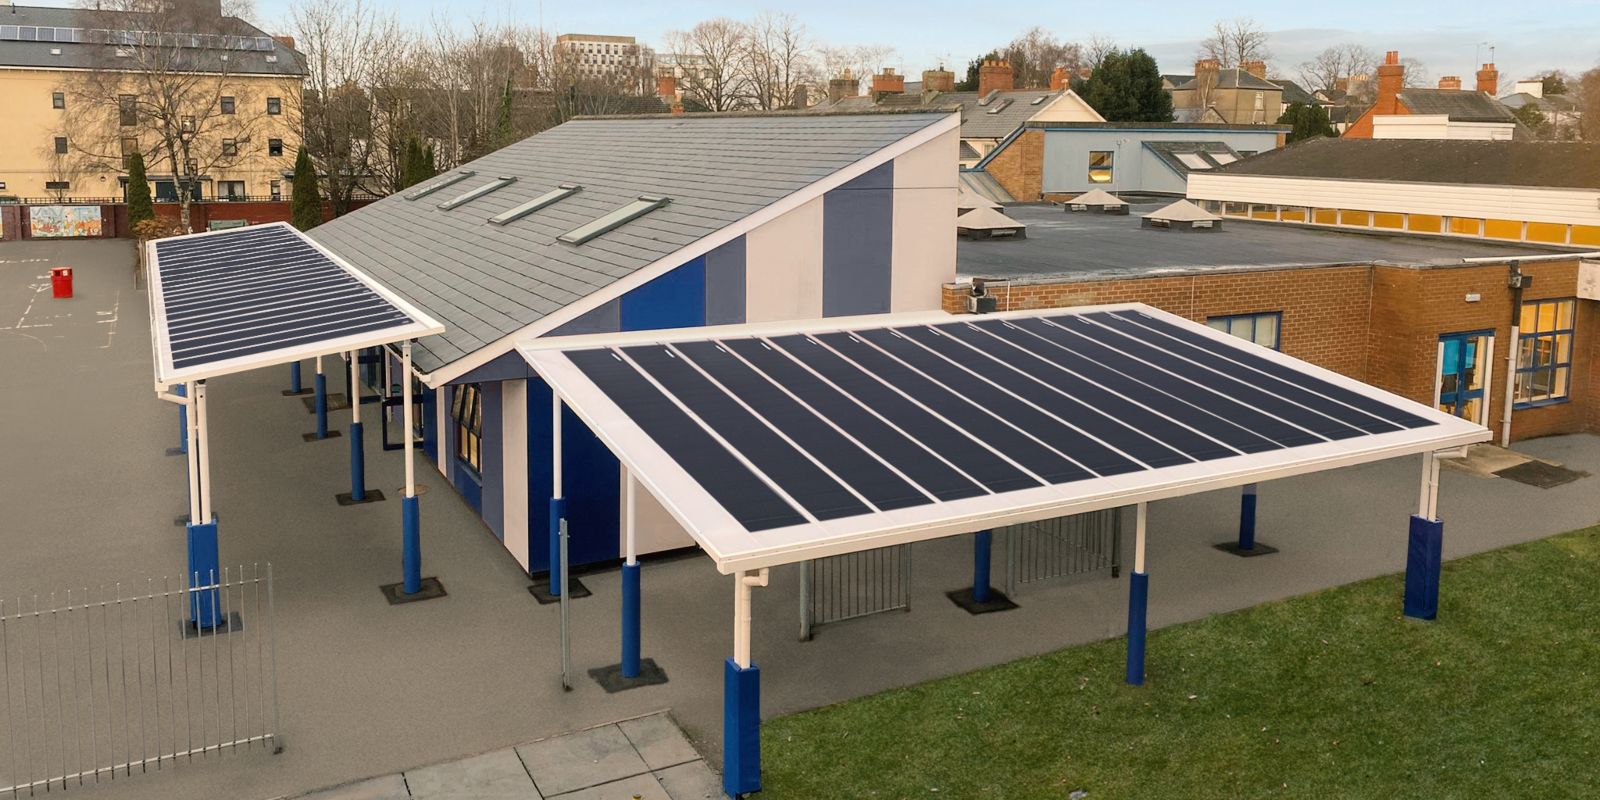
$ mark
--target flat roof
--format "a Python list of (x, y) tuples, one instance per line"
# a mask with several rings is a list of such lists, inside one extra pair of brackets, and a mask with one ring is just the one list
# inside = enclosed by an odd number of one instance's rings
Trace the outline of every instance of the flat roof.
[(1082, 212), (1070, 213), (1055, 205), (1008, 206), (1006, 214), (1028, 225), (1028, 238), (959, 242), (957, 271), (959, 277), (1011, 278), (1110, 277), (1230, 268), (1302, 267), (1381, 262), (1405, 265), (1448, 265), (1470, 258), (1546, 255), (1559, 251), (1527, 245), (1409, 235), (1386, 235), (1325, 230), (1280, 223), (1258, 223), (1227, 217), (1222, 231), (1201, 237), (1141, 228), (1140, 216), (1172, 202), (1170, 197), (1151, 201), (1133, 199), (1129, 216)]
[(1475, 443), (1493, 435), (1481, 426), (1146, 305), (1124, 304), (961, 317), (927, 313), (773, 324), (522, 340), (518, 349), (543, 378), (726, 573), (765, 567), (1149, 501)]

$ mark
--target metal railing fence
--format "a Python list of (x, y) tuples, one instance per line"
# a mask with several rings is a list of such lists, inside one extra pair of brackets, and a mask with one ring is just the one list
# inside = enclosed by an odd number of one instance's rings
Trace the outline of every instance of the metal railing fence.
[(1121, 508), (1112, 509), (1009, 526), (1001, 529), (1005, 537), (1007, 561), (1006, 592), (1013, 596), (1023, 584), (1109, 569), (1113, 577), (1120, 575)]
[(910, 544), (905, 544), (801, 562), (800, 609), (800, 639), (809, 640), (818, 626), (896, 610), (909, 610), (912, 557)]

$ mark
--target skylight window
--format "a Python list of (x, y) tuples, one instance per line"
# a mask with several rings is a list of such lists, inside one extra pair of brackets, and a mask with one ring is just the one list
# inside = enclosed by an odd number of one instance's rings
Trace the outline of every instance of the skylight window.
[(490, 218), (488, 222), (497, 225), (504, 225), (533, 213), (582, 190), (581, 185), (567, 184), (560, 184), (557, 189), (552, 190)]
[(1206, 170), (1211, 168), (1211, 164), (1204, 159), (1199, 153), (1179, 153), (1175, 155), (1184, 165), (1191, 169), (1198, 170)]
[(405, 195), (406, 200), (413, 201), (423, 198), (434, 192), (476, 175), (475, 171), (469, 170), (461, 170), (436, 182)]
[(470, 190), (444, 202), (439, 203), (437, 207), (441, 210), (450, 210), (511, 184), (518, 180), (513, 176), (501, 176), (488, 183)]
[(1005, 109), (1014, 102), (1010, 99), (1001, 99), (994, 103), (987, 111), (987, 113), (992, 115), (1001, 113)]
[(557, 240), (574, 245), (580, 245), (664, 206), (671, 202), (670, 198), (641, 195), (636, 200), (597, 219), (559, 236)]
[(1042, 95), (1036, 98), (1032, 101), (1031, 101), (1030, 105), (1036, 106), (1042, 104), (1049, 97), (1046, 95)]
[(1212, 152), (1208, 154), (1219, 164), (1224, 165), (1229, 164), (1239, 160), (1232, 153), (1222, 152)]

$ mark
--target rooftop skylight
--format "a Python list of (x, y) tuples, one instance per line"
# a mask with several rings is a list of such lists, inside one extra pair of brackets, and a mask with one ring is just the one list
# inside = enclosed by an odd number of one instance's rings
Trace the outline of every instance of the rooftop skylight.
[(580, 191), (583, 187), (573, 184), (562, 184), (556, 189), (552, 190), (490, 218), (488, 222), (497, 225), (504, 225), (542, 209)]
[(574, 245), (581, 245), (599, 236), (666, 205), (671, 202), (670, 198), (641, 195), (635, 200), (599, 218), (559, 236), (557, 240)]
[(513, 176), (501, 176), (488, 183), (470, 190), (444, 202), (439, 203), (437, 207), (441, 210), (450, 210), (511, 184), (518, 180)]
[(405, 195), (406, 200), (413, 201), (423, 198), (434, 192), (459, 182), (475, 175), (475, 171), (469, 170), (461, 170), (431, 184), (418, 189)]

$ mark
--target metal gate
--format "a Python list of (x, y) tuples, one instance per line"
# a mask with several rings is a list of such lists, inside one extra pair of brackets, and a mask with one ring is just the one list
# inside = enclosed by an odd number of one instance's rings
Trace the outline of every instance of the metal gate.
[[(142, 587), (117, 584), (0, 601), (0, 746), (0, 797), (15, 797), (122, 778), (229, 751), (280, 752), (272, 567), (225, 569), (221, 580), (192, 590), (179, 581), (147, 579)], [(208, 618), (232, 622), (197, 632), (187, 621), (201, 607), (210, 607)]]
[(1003, 527), (1007, 551), (1007, 594), (1014, 595), (1021, 585), (1049, 579), (1110, 569), (1112, 577), (1120, 575), (1121, 508), (1113, 508), (1100, 511)]
[(909, 610), (911, 571), (911, 544), (905, 544), (800, 562), (800, 639), (809, 640), (818, 626), (895, 610)]

